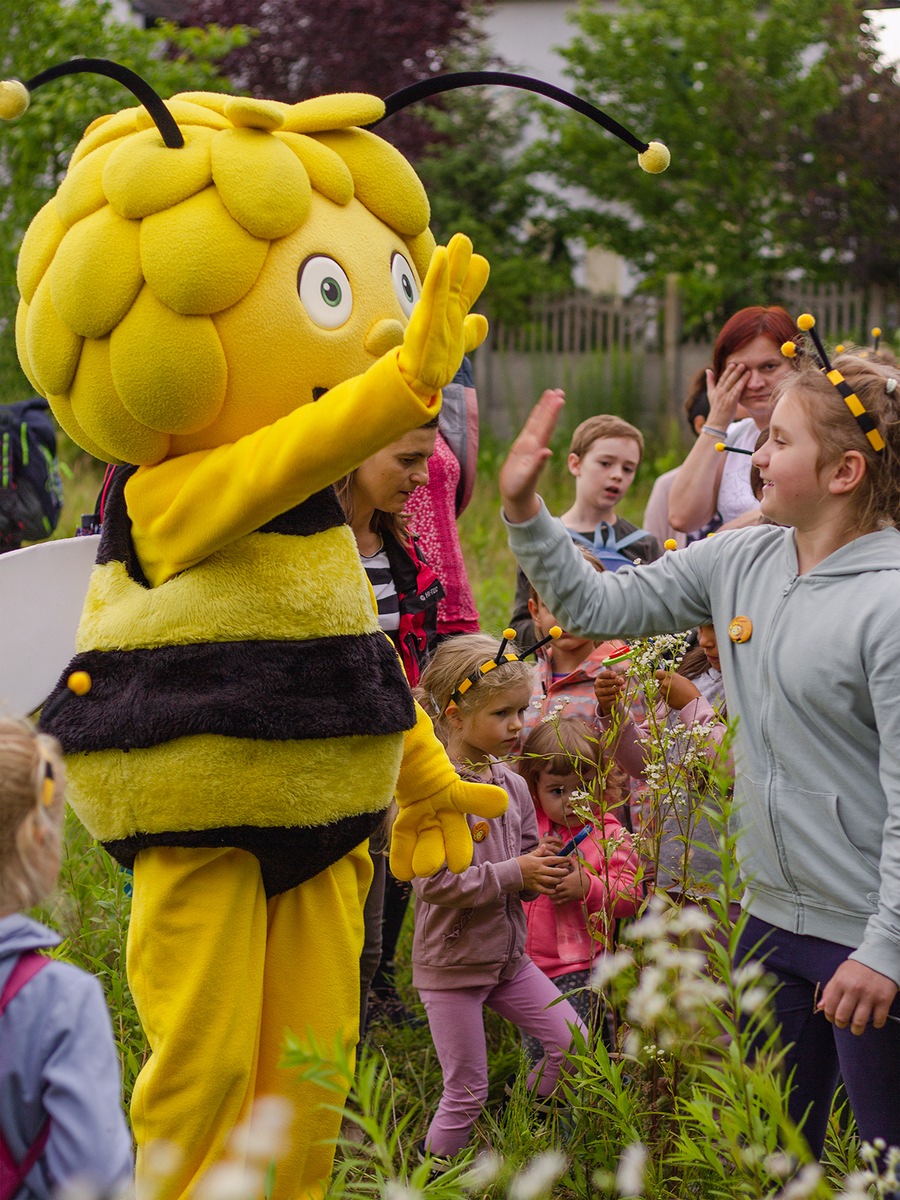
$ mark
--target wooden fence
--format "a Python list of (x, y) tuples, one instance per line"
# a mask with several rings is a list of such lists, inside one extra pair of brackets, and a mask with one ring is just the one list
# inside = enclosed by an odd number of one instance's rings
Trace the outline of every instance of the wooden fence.
[[(529, 321), (516, 329), (493, 323), (487, 342), (474, 355), (473, 362), (483, 424), (503, 441), (515, 432), (543, 388), (559, 386), (567, 389), (569, 425), (595, 412), (616, 412), (639, 425), (657, 444), (668, 444), (679, 431), (687, 441), (687, 426), (682, 429), (681, 403), (694, 372), (711, 361), (712, 342), (685, 338), (677, 286), (673, 279), (664, 296), (641, 295), (623, 298), (600, 298), (582, 293), (536, 302)], [(784, 283), (773, 302), (781, 303), (793, 314), (811, 310), (828, 340), (840, 338), (866, 344), (873, 324), (891, 332), (898, 327), (898, 295), (874, 289), (865, 292), (833, 284)]]

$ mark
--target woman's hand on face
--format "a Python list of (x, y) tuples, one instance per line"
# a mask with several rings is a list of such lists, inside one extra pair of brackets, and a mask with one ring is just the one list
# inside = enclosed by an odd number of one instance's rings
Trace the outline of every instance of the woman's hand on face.
[(726, 365), (718, 382), (710, 368), (706, 370), (707, 390), (710, 407), (707, 423), (713, 428), (724, 430), (735, 420), (736, 410), (744, 391), (748, 377), (745, 365), (736, 361)]
[(535, 516), (540, 509), (535, 486), (545, 463), (551, 454), (549, 443), (564, 402), (564, 392), (559, 389), (548, 389), (542, 395), (513, 444), (499, 474), (499, 483), (504, 513), (509, 522), (515, 524), (524, 522)]

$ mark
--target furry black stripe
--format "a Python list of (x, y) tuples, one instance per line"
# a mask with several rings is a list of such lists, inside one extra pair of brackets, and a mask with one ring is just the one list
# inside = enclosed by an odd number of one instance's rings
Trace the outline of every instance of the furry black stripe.
[[(397, 733), (411, 728), (415, 722), (413, 700), (393, 647), (381, 632), (297, 641), (221, 642), (125, 651), (88, 651), (74, 657), (44, 708), (40, 727), (59, 739), (66, 752), (146, 748), (180, 737), (208, 734), (279, 741)], [(88, 694), (78, 696), (70, 690), (66, 682), (73, 671), (86, 671), (93, 683)]]
[(138, 834), (129, 838), (102, 843), (108, 853), (125, 867), (131, 868), (139, 851), (153, 847), (172, 846), (193, 848), (230, 847), (248, 850), (259, 859), (267, 899), (288, 890), (311, 878), (337, 861), (375, 831), (384, 819), (383, 811), (345, 818), (335, 823), (312, 827), (279, 827), (263, 828), (248, 826), (224, 827), (217, 829), (156, 834)]

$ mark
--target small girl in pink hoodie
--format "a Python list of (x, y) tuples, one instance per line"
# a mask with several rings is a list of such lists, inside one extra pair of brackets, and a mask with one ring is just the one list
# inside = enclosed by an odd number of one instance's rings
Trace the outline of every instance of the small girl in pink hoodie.
[[(578, 718), (564, 717), (537, 725), (526, 739), (518, 769), (528, 786), (534, 805), (541, 842), (549, 851), (565, 850), (570, 870), (550, 893), (539, 895), (527, 904), (527, 953), (565, 995), (589, 1029), (604, 1033), (602, 999), (590, 986), (593, 966), (612, 946), (616, 919), (636, 914), (642, 898), (639, 861), (629, 833), (618, 819), (624, 793), (619, 781), (623, 774), (614, 766), (601, 772), (598, 768), (599, 741), (588, 726)], [(526, 1037), (526, 1053), (533, 1058), (536, 1046)], [(577, 846), (570, 850), (571, 842), (581, 834)]]

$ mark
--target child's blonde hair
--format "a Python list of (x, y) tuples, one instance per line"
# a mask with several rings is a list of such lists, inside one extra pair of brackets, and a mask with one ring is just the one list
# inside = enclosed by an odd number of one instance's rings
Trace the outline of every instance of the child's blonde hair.
[(35, 870), (36, 828), (42, 826), (60, 836), (64, 809), (64, 769), (59, 747), (55, 740), (37, 732), (29, 723), (0, 716), (0, 911), (7, 912), (29, 909), (45, 898), (45, 887)]
[(851, 354), (842, 354), (831, 362), (853, 389), (884, 440), (884, 450), (875, 451), (837, 389), (824, 374), (808, 362), (780, 384), (777, 395), (784, 395), (789, 391), (799, 399), (819, 447), (817, 468), (821, 469), (837, 460), (847, 450), (857, 450), (864, 456), (867, 471), (854, 493), (852, 509), (855, 524), (864, 531), (900, 525), (900, 369)]
[(582, 781), (593, 802), (602, 800), (605, 810), (624, 804), (626, 775), (605, 753), (598, 738), (587, 724), (579, 718), (563, 716), (541, 722), (531, 730), (523, 746), (517, 769), (526, 782), (533, 799), (537, 804), (537, 782), (541, 772), (560, 777), (575, 773)]
[[(501, 639), (479, 633), (452, 637), (441, 643), (420, 678), (419, 685), (415, 692), (417, 698), (432, 718), (438, 735), (445, 741), (448, 731), (446, 713), (454, 694), (462, 682), (497, 655)], [(462, 713), (474, 712), (493, 702), (499, 693), (523, 683), (532, 684), (533, 665), (520, 661), (502, 663), (478, 679), (464, 694), (453, 701)], [(514, 654), (519, 653), (516, 645), (510, 641), (503, 652)]]

